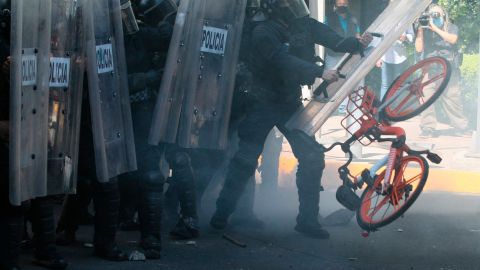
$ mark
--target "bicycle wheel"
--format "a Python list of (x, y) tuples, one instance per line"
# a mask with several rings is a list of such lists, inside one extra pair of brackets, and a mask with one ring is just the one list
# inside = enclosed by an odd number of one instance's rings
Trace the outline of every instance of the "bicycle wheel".
[(406, 120), (418, 115), (422, 112), (438, 99), (445, 89), (450, 79), (451, 73), (450, 65), (448, 61), (441, 57), (432, 57), (421, 61), (408, 69), (394, 81), (383, 98), (382, 103), (385, 106), (382, 111), (382, 116), (391, 121), (397, 122)]
[(394, 170), (392, 180), (390, 186), (382, 194), (382, 189), (385, 173), (384, 169), (376, 178), (373, 185), (364, 190), (361, 199), (361, 204), (357, 211), (357, 221), (361, 228), (367, 231), (372, 231), (389, 224), (405, 213), (410, 206), (414, 203), (424, 188), (428, 175), (429, 168), (427, 162), (423, 157), (410, 155), (402, 158)]

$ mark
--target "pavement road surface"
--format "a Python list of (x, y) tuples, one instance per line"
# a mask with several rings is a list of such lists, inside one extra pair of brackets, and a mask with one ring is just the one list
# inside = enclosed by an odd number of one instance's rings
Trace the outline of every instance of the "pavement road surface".
[[(79, 243), (71, 247), (58, 249), (70, 261), (69, 269), (74, 270), (80, 269), (107, 270), (163, 269), (167, 270), (180, 269), (190, 270), (197, 269), (244, 269), (336, 269), (433, 269), (437, 270), (458, 269), (480, 269), (480, 196), (445, 193), (424, 193), (403, 218), (365, 238), (361, 236), (361, 230), (354, 219), (344, 227), (327, 227), (332, 237), (328, 240), (309, 239), (293, 231), (298, 204), (295, 189), (279, 190), (272, 196), (257, 192), (256, 211), (258, 215), (267, 225), (264, 230), (251, 230), (244, 228), (231, 228), (226, 232), (247, 247), (240, 247), (222, 238), (222, 233), (210, 231), (206, 225), (212, 209), (204, 213), (201, 237), (193, 242), (177, 241), (164, 238), (164, 250), (162, 259), (157, 261), (115, 263), (103, 261), (91, 256), (92, 250)], [(325, 215), (341, 207), (334, 200), (334, 191), (322, 192), (321, 214)], [(135, 250), (138, 239), (138, 232), (120, 232), (118, 236), (120, 245), (127, 250)], [(77, 236), (79, 241), (91, 242), (92, 231), (91, 227), (83, 226)], [(31, 264), (31, 252), (26, 251), (22, 258), (22, 269), (40, 269)], [(203, 200), (206, 205), (213, 205), (213, 200)]]

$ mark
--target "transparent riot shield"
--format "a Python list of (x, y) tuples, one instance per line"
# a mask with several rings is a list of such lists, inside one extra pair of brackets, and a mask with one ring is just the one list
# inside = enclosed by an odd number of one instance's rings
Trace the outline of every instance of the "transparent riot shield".
[(63, 1), (52, 1), (51, 44), (49, 82), (50, 93), (49, 98), (48, 133), (48, 194), (71, 193), (75, 191), (78, 159), (79, 136), (82, 100), (85, 58), (84, 49), (85, 44), (82, 11), (84, 0), (61, 0)]
[(345, 78), (329, 85), (324, 94), (314, 97), (308, 104), (297, 111), (287, 123), (287, 128), (294, 130), (300, 130), (312, 136), (319, 130), (332, 113), (334, 113), (343, 100), (357, 87), (360, 82), (370, 71), (374, 67), (377, 60), (381, 58), (386, 51), (392, 46), (401, 35), (430, 4), (432, 0), (411, 0), (407, 1), (393, 1), (379, 16), (366, 31), (377, 34), (371, 47), (366, 50), (364, 57), (346, 54), (336, 67)]
[(11, 53), (10, 96), (10, 191), (10, 202), (14, 205), (20, 205), (22, 201), (47, 195), (47, 137), (49, 82), (49, 64), (51, 13), (51, 0), (16, 0), (11, 3), (12, 12), (11, 23)]
[(227, 133), (235, 76), (236, 64), (239, 52), (246, 2), (245, 0), (182, 0), (178, 12), (164, 74), (157, 101), (149, 139), (150, 144), (158, 144), (159, 142), (176, 143), (185, 148), (196, 148), (221, 149), (225, 147), (227, 139)]
[(86, 0), (84, 13), (85, 17), (85, 25), (88, 85), (95, 153), (97, 176), (100, 182), (106, 182), (111, 178), (130, 171), (136, 170), (136, 161), (130, 105), (129, 99), (123, 34), (120, 4), (120, 0)]

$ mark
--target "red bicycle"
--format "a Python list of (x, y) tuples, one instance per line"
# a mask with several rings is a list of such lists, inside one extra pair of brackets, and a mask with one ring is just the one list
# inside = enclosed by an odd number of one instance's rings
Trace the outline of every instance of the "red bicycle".
[[(342, 121), (342, 126), (353, 136), (343, 143), (336, 143), (326, 149), (327, 152), (337, 146), (341, 146), (343, 152), (349, 154), (349, 160), (337, 170), (343, 183), (337, 190), (337, 200), (348, 209), (356, 211), (357, 221), (360, 227), (369, 232), (389, 224), (404, 214), (420, 195), (428, 178), (429, 166), (424, 156), (432, 162), (438, 164), (442, 159), (437, 155), (427, 150), (423, 151), (412, 150), (406, 143), (406, 133), (404, 129), (392, 125), (392, 122), (403, 121), (418, 115), (431, 105), (443, 93), (450, 79), (450, 65), (446, 59), (439, 57), (432, 57), (424, 60), (411, 67), (395, 80), (383, 98), (382, 103), (376, 98), (374, 92), (367, 87), (361, 87), (350, 95), (347, 109), (348, 115)], [(352, 154), (350, 147), (356, 140), (366, 146), (374, 142), (391, 142), (389, 154), (368, 169), (363, 170), (359, 176), (352, 175), (348, 168), (352, 161)], [(355, 191), (362, 188), (366, 185), (361, 196), (357, 196)]]

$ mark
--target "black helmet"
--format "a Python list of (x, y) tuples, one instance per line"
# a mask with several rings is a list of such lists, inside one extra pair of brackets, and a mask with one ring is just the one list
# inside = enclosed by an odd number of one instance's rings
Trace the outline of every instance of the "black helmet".
[(140, 0), (138, 6), (141, 18), (146, 23), (150, 25), (158, 25), (162, 20), (167, 20), (176, 14), (177, 10), (177, 6), (176, 1), (172, 0)]
[(260, 7), (260, 0), (248, 0), (247, 3), (246, 12), (246, 16), (248, 17), (252, 17), (256, 15), (261, 8)]
[(308, 16), (310, 13), (308, 8), (304, 0), (261, 0), (261, 6), (267, 14), (271, 14), (273, 16), (287, 21)]

